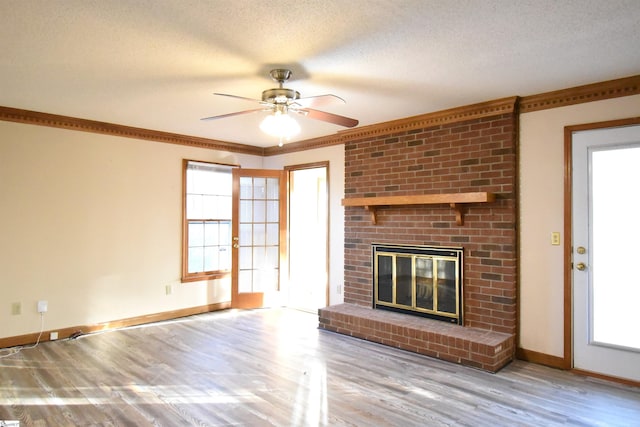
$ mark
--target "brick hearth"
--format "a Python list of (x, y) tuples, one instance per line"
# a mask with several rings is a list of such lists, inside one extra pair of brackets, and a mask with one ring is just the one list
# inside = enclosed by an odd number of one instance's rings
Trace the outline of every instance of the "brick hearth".
[(465, 327), (444, 322), (415, 316), (374, 309), (350, 304), (341, 304), (325, 308), (320, 310), (320, 328), (402, 349), (493, 372), (497, 371), (512, 360), (514, 345), (513, 335), (474, 328)]
[[(456, 225), (455, 212), (446, 204), (379, 207), (376, 212), (377, 220), (374, 225), (367, 211), (361, 206), (345, 206), (345, 252), (344, 305), (320, 310), (320, 327), (420, 352), (444, 359), (493, 371), (513, 359), (516, 330), (516, 189), (517, 117), (514, 98), (476, 105), (406, 120), (398, 127), (350, 134), (345, 140), (345, 198), (357, 198), (471, 192), (488, 192), (497, 194), (495, 202), (469, 205), (466, 209), (462, 226)], [(464, 247), (464, 325), (460, 326), (372, 309), (372, 270), (371, 243)], [(399, 332), (391, 339), (385, 333), (391, 333), (389, 328)]]

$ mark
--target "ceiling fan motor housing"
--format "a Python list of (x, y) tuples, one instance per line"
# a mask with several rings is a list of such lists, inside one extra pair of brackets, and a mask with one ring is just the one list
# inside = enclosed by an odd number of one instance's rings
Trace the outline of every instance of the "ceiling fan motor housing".
[(295, 100), (300, 98), (300, 93), (292, 89), (282, 88), (272, 88), (274, 89), (269, 89), (262, 92), (262, 101), (265, 102), (276, 104), (288, 103)]

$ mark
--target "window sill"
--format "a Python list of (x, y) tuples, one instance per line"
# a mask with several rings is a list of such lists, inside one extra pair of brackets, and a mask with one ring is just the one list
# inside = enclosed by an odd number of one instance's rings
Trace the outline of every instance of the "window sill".
[(180, 278), (182, 283), (187, 283), (201, 281), (214, 280), (219, 279), (226, 278), (231, 276), (231, 272), (226, 271), (224, 272), (218, 272), (204, 273), (196, 275), (191, 275)]

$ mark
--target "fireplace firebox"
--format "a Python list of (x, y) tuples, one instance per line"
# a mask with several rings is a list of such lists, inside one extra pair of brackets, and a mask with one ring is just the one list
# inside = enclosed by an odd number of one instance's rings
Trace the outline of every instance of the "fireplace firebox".
[(445, 247), (393, 244), (374, 244), (372, 245), (373, 261), (373, 308), (384, 309), (432, 318), (457, 324), (463, 324), (463, 247)]

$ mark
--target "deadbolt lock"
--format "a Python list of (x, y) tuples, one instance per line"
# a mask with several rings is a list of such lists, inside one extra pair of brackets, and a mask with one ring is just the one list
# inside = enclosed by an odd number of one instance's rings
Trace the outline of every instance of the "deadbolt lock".
[(586, 253), (586, 249), (584, 247), (580, 246), (577, 249), (577, 253), (580, 254), (584, 254)]

